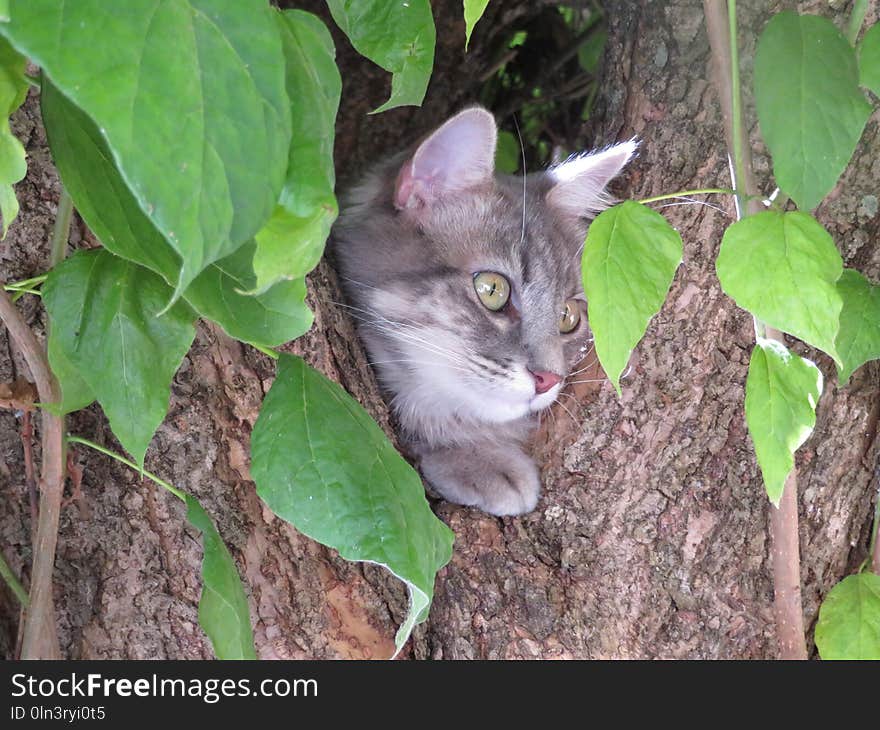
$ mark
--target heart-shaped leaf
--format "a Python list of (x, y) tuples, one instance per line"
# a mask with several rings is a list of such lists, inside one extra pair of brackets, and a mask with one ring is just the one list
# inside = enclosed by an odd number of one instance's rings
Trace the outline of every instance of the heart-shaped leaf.
[[(70, 393), (82, 390), (78, 380), (84, 381), (107, 415), (113, 433), (140, 466), (153, 435), (167, 413), (172, 379), (194, 339), (194, 313), (186, 303), (178, 302), (161, 316), (156, 316), (168, 303), (170, 288), (158, 275), (103, 250), (78, 252), (51, 271), (42, 289), (43, 300), (50, 317), (50, 364), (58, 377), (67, 401)], [(79, 378), (67, 383), (62, 378), (73, 368)], [(64, 363), (53, 362), (53, 353), (63, 353)]]
[[(43, 117), (53, 154), (62, 179), (80, 214), (108, 250), (122, 257), (152, 269), (173, 287), (179, 270), (178, 257), (141, 209), (118, 173), (106, 144), (89, 118), (68, 100), (50, 83), (44, 83), (42, 98)], [(256, 288), (256, 278), (250, 265), (256, 250), (255, 242), (248, 241), (228, 256), (208, 266), (186, 289), (185, 298), (201, 315), (218, 323), (233, 337), (265, 347), (272, 347), (300, 336), (311, 327), (312, 314), (305, 304), (305, 285), (303, 280), (282, 281), (258, 296), (249, 296), (241, 293)]]
[(5, 39), (0, 38), (0, 213), (2, 213), (2, 237), (5, 237), (9, 227), (18, 215), (19, 205), (12, 186), (24, 177), (27, 170), (24, 147), (11, 131), (8, 117), (20, 107), (26, 97), (28, 85), (24, 76), (26, 60), (21, 54), (17, 53)]
[(661, 215), (639, 203), (627, 201), (601, 212), (590, 225), (585, 244), (582, 261), (583, 284), (588, 303), (589, 321), (594, 337), (597, 356), (616, 390), (620, 393), (619, 379), (630, 358), (632, 351), (644, 334), (651, 318), (659, 312), (682, 258), (682, 239)]
[(815, 219), (805, 213), (765, 211), (745, 218), (729, 226), (725, 232), (716, 262), (716, 269), (722, 288), (738, 305), (771, 326), (788, 333), (824, 351), (840, 363), (835, 343), (842, 303), (836, 284), (843, 270), (842, 260), (830, 235)]
[(252, 475), (260, 496), (272, 511), (306, 535), (337, 550), (344, 559), (381, 564), (408, 585), (411, 608), (395, 639), (400, 650), (416, 623), (425, 620), (431, 602), (436, 572), (451, 559), (453, 533), (432, 514), (419, 476), (397, 452), (363, 408), (342, 389), (296, 357), (284, 354), (279, 358), (277, 376), (265, 399), (251, 437)]
[(253, 268), (256, 279), (255, 292), (262, 292), (280, 280), (300, 279), (314, 268), (321, 256), (338, 208), (334, 193), (335, 175), (333, 160), (334, 130), (341, 89), (341, 79), (335, 63), (335, 49), (329, 33), (321, 21), (309, 13), (291, 10), (278, 15), (287, 67), (287, 93), (296, 102), (292, 107), (293, 137), (290, 148), (287, 178), (273, 215), (256, 236), (257, 249), (253, 259)]
[(229, 254), (254, 235), (272, 212), (284, 179), (290, 142), (290, 104), (284, 86), (284, 58), (274, 10), (263, 0), (130, 0), (114, 4), (111, 13), (103, 0), (11, 0), (11, 22), (0, 25), (0, 32), (39, 66), (57, 88), (94, 122), (125, 182), (142, 209), (179, 258), (174, 295), (179, 295), (205, 267)]
[(859, 75), (854, 49), (828, 18), (785, 11), (773, 16), (760, 36), (755, 56), (755, 100), (761, 132), (772, 154), (774, 171), (778, 185), (804, 210), (811, 210), (831, 191), (850, 160), (872, 108), (859, 88)]
[(880, 23), (875, 23), (865, 34), (859, 47), (859, 54), (858, 58), (860, 79), (861, 85), (866, 87), (880, 97)]
[(326, 0), (335, 22), (346, 35), (359, 53), (393, 74), (390, 98), (373, 113), (378, 113), (403, 105), (421, 105), (433, 67), (436, 33), (429, 0), (410, 0), (406, 2), (389, 2), (385, 0)]
[(759, 338), (752, 352), (746, 384), (745, 409), (747, 425), (752, 438), (768, 496), (774, 505), (778, 505), (786, 480), (794, 465), (794, 454), (812, 432), (815, 424), (815, 409), (821, 394), (823, 381), (821, 372), (812, 362), (791, 353), (781, 343)]
[(195, 498), (187, 494), (184, 499), (187, 506), (187, 520), (202, 533), (203, 552), (202, 575), (203, 586), (199, 603), (199, 623), (211, 641), (217, 659), (256, 659), (248, 602), (234, 561), (209, 515)]
[(467, 50), (471, 36), (475, 26), (482, 16), (488, 5), (489, 0), (464, 0), (463, 4), (464, 10), (464, 17), (466, 25), (466, 41), (465, 50)]
[(819, 617), (815, 632), (816, 645), (823, 660), (849, 659), (854, 660), (880, 660), (880, 576), (866, 572), (856, 575), (848, 576), (831, 590), (820, 607)]
[(857, 271), (845, 268), (836, 285), (843, 302), (843, 307), (840, 314), (840, 327), (836, 339), (836, 344), (843, 364), (839, 369), (839, 378), (841, 383), (846, 383), (855, 370), (869, 360), (880, 358), (880, 286), (873, 285)]

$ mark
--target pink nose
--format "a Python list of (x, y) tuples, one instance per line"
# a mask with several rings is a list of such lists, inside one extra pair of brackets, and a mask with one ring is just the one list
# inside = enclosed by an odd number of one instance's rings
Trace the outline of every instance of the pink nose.
[(542, 394), (548, 391), (562, 381), (562, 377), (555, 373), (547, 371), (533, 371), (529, 370), (535, 381), (535, 389), (537, 394)]

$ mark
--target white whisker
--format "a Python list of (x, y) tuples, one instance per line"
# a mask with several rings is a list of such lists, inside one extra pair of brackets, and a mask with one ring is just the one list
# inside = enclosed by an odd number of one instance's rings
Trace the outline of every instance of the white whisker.
[(527, 198), (526, 187), (526, 159), (524, 147), (520, 129), (516, 115), (512, 114), (521, 149), (522, 169), (523, 192), (522, 213), (521, 245), (524, 241), (526, 228), (526, 202)]
[(685, 205), (702, 205), (713, 209), (721, 213), (726, 216), (730, 217), (727, 211), (715, 204), (705, 201), (701, 201), (685, 196), (674, 196), (685, 202), (679, 202), (667, 203), (659, 206), (659, 208), (673, 207)]
[(575, 425), (579, 425), (579, 422), (572, 413), (566, 406), (563, 402), (557, 400), (556, 403), (559, 406), (568, 414), (572, 421)]

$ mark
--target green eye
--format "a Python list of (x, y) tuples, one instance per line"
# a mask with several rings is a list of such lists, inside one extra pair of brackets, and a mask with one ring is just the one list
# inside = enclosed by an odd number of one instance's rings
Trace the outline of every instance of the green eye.
[(509, 299), (510, 293), (510, 285), (507, 279), (500, 274), (492, 272), (480, 272), (474, 275), (474, 287), (477, 295), (484, 306), (491, 311), (499, 311), (505, 306)]
[(579, 324), (581, 316), (581, 310), (577, 299), (572, 298), (566, 301), (563, 309), (560, 315), (559, 329), (560, 333), (565, 334), (572, 332)]

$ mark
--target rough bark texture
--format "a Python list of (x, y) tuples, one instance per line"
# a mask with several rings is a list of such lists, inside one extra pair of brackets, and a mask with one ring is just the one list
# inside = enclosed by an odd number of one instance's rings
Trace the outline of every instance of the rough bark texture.
[[(663, 211), (684, 236), (686, 254), (666, 304), (638, 349), (620, 400), (606, 382), (577, 385), (544, 423), (535, 445), (544, 465), (546, 492), (534, 514), (503, 520), (439, 502), (435, 511), (457, 533), (454, 560), (439, 574), (433, 612), (404, 655), (419, 658), (645, 657), (771, 657), (775, 654), (768, 558), (767, 503), (743, 421), (743, 388), (753, 336), (750, 319), (720, 292), (712, 266), (731, 209), (720, 212), (701, 206), (670, 207)], [(268, 359), (204, 325), (174, 382), (170, 412), (147, 456), (147, 467), (197, 496), (214, 517), (246, 580), (259, 655), (266, 658), (386, 657), (392, 653), (394, 631), (406, 608), (403, 588), (379, 569), (347, 563), (272, 516), (259, 500), (248, 475), (248, 437), (274, 370)], [(197, 625), (200, 547), (176, 500), (103, 457), (77, 448), (72, 459), (83, 468), (81, 487), (63, 511), (56, 564), (56, 603), (63, 655), (73, 658), (210, 658), (210, 646)], [(606, 3), (610, 34), (599, 101), (589, 145), (638, 135), (644, 142), (625, 189), (630, 198), (727, 183), (726, 155), (699, 0)], [(798, 454), (805, 614), (811, 627), (821, 598), (864, 555), (872, 496), (878, 480), (878, 365), (861, 368), (848, 388), (840, 388), (829, 359), (795, 346), (818, 361), (827, 378), (815, 433)], [(345, 86), (338, 130), (337, 159), (343, 184), (377, 156), (399, 148), (475, 97), (501, 30), (537, 11), (539, 3), (492, 3), (465, 57), (459, 1), (434, 2), (439, 37), (436, 69), (424, 108), (367, 116), (387, 95), (388, 77), (359, 58), (336, 33)], [(47, 242), (59, 195), (34, 94), (12, 125), (30, 151), (28, 178), (17, 187), (23, 216), (0, 247), (0, 277), (9, 280), (34, 275), (47, 267)], [(818, 212), (848, 261), (876, 281), (880, 278), (879, 222), (874, 186), (880, 174), (880, 127), (876, 113), (840, 186)], [(345, 386), (390, 431), (389, 419), (347, 317), (331, 303), (340, 299), (332, 268), (323, 262), (309, 280), (316, 327), (290, 348)], [(0, 410), (0, 550), (27, 582), (32, 538), (18, 416)], [(757, 33), (772, 12), (790, 2), (767, 8), (741, 7), (742, 51), (747, 86)], [(16, 655), (18, 610), (6, 588), (0, 588), (0, 652)], [(95, 406), (69, 418), (70, 431), (114, 445), (101, 410)], [(0, 383), (28, 371), (0, 332)], [(26, 296), (20, 306), (40, 333), (45, 321), (38, 301)], [(756, 167), (763, 185), (769, 181), (769, 161), (757, 146)], [(87, 244), (91, 234), (75, 224), (71, 245)], [(826, 3), (797, 5), (802, 10), (828, 12)], [(291, 3), (323, 12), (323, 2)]]

